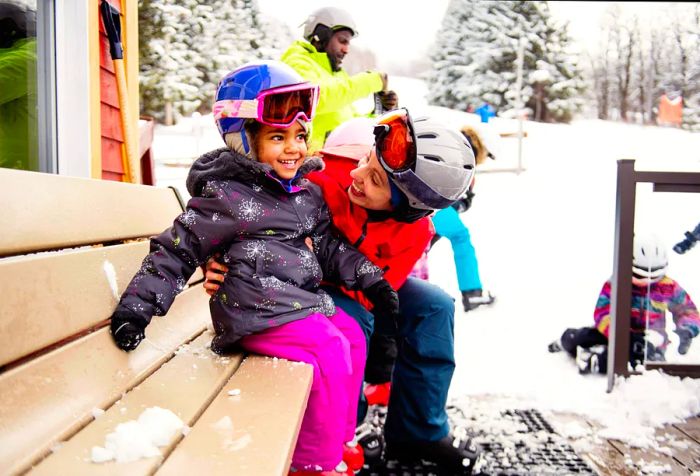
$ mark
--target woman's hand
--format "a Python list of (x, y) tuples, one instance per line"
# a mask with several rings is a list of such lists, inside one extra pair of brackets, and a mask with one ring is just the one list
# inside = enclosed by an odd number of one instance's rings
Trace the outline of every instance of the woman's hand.
[(213, 296), (218, 290), (221, 285), (224, 281), (225, 275), (228, 271), (228, 267), (220, 263), (214, 259), (220, 256), (218, 255), (209, 259), (206, 265), (205, 276), (205, 281), (203, 285), (208, 295)]

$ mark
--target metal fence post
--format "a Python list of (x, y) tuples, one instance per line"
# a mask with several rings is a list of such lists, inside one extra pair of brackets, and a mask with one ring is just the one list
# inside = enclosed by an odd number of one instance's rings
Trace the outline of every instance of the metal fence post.
[(630, 316), (631, 300), (632, 256), (635, 213), (636, 183), (634, 165), (634, 160), (628, 159), (618, 160), (616, 200), (614, 254), (611, 296), (611, 321), (609, 331), (608, 364), (607, 371), (608, 383), (607, 392), (613, 391), (616, 375), (629, 376), (628, 368)]

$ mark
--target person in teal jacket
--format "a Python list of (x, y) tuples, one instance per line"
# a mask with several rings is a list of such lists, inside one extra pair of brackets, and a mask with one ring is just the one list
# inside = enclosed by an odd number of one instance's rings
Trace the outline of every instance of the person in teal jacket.
[(324, 7), (313, 12), (304, 23), (304, 40), (297, 40), (283, 53), (280, 59), (298, 72), (304, 79), (320, 86), (320, 96), (313, 121), (309, 151), (314, 153), (322, 147), (328, 134), (340, 124), (359, 115), (352, 106), (353, 102), (375, 93), (382, 93), (378, 95), (383, 110), (390, 110), (397, 107), (398, 101), (396, 94), (387, 90), (387, 74), (374, 71), (363, 72), (350, 76), (341, 66), (343, 60), (349, 51), (351, 41), (357, 34), (357, 29), (351, 16), (344, 10), (334, 7)]
[(28, 170), (38, 170), (37, 94), (36, 77), (37, 47), (35, 28), (35, 12), (26, 6), (10, 2), (0, 3), (0, 167)]

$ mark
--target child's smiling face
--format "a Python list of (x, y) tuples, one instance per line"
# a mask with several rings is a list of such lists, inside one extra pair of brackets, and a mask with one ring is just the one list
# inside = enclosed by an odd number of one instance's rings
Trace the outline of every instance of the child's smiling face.
[(295, 121), (289, 128), (282, 128), (262, 125), (256, 136), (256, 146), (258, 161), (272, 166), (273, 170), (279, 178), (288, 180), (294, 177), (305, 158), (307, 153), (306, 131), (299, 122)]

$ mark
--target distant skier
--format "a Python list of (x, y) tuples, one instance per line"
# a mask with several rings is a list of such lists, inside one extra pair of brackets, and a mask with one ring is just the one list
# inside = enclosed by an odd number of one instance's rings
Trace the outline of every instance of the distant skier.
[(496, 116), (495, 110), (491, 104), (487, 102), (485, 102), (473, 112), (480, 116), (482, 123), (488, 123), (491, 118)]
[[(641, 237), (634, 240), (630, 332), (630, 346), (629, 361), (633, 366), (646, 360), (657, 361), (665, 359), (665, 351), (670, 341), (667, 334), (665, 312), (670, 310), (676, 327), (675, 332), (679, 336), (678, 352), (683, 355), (687, 353), (693, 340), (700, 332), (700, 317), (697, 309), (687, 292), (674, 280), (666, 274), (668, 265), (667, 251), (656, 237)], [(604, 284), (597, 301), (594, 313), (595, 327), (573, 328), (567, 329), (558, 340), (549, 344), (549, 352), (567, 351), (576, 360), (580, 373), (606, 373), (609, 329), (610, 323), (611, 283), (609, 279)]]
[[(450, 242), (452, 247), (460, 292), (462, 296), (463, 310), (468, 312), (482, 305), (489, 305), (495, 301), (495, 297), (489, 292), (484, 292), (481, 281), (476, 253), (471, 241), (469, 230), (458, 215), (467, 211), (471, 206), (472, 200), (475, 195), (474, 190), (475, 179), (471, 186), (463, 196), (449, 207), (438, 211), (432, 218), (436, 231), (436, 235), (431, 244), (435, 243), (440, 237), (445, 236)], [(470, 126), (465, 126), (460, 130), (469, 142), (475, 155), (477, 166), (484, 163), (488, 158), (495, 159), (499, 149), (497, 137), (483, 128), (477, 128)]]

